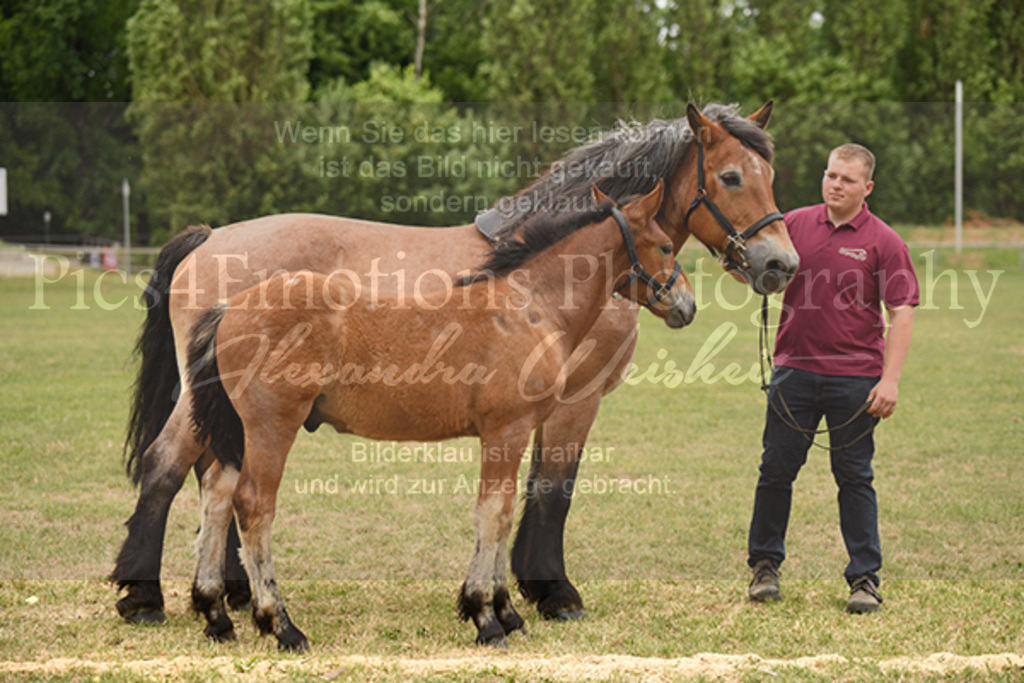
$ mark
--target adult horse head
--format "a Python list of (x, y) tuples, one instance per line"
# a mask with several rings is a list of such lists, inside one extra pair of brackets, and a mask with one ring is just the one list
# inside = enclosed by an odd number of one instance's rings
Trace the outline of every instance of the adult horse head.
[(687, 105), (687, 119), (694, 138), (691, 148), (692, 170), (678, 173), (672, 195), (676, 203), (665, 211), (679, 212), (687, 197), (691, 197), (683, 215), (683, 228), (694, 235), (716, 255), (722, 254), (723, 267), (737, 271), (760, 294), (780, 292), (797, 272), (799, 260), (775, 203), (771, 186), (775, 174), (771, 164), (773, 151), (770, 138), (764, 133), (773, 105), (770, 101), (747, 119), (724, 117), (718, 123), (702, 113), (692, 104)]
[(691, 234), (719, 256), (725, 269), (738, 273), (758, 293), (780, 292), (794, 276), (800, 262), (777, 208), (772, 191), (773, 140), (765, 130), (772, 111), (771, 101), (749, 117), (739, 116), (736, 105), (708, 104), (702, 112), (690, 103), (685, 118), (666, 120), (656, 119), (647, 124), (625, 123), (595, 141), (573, 150), (522, 192), (497, 202), (494, 235), (510, 235), (527, 215), (540, 212), (556, 212), (588, 200), (591, 184), (597, 183), (607, 195), (619, 203), (634, 195), (647, 195), (660, 179), (666, 183), (665, 199), (657, 219), (679, 251)]

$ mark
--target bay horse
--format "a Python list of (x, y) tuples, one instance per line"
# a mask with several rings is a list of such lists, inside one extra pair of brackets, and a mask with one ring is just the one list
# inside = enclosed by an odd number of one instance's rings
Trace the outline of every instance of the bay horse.
[[(207, 618), (206, 636), (219, 640), (235, 638), (224, 603), (223, 552), (233, 509), (239, 523), (243, 564), (251, 580), (253, 618), (262, 635), (274, 633), (282, 650), (307, 650), (309, 642), (288, 616), (276, 579), (270, 550), (270, 532), (286, 458), (301, 427), (325, 422), (340, 431), (374, 439), (432, 441), (475, 435), (481, 440), (481, 477), (475, 509), (476, 546), (459, 598), (460, 614), (476, 623), (478, 644), (506, 647), (505, 635), (524, 626), (508, 595), (506, 564), (520, 462), (534, 428), (545, 420), (560, 400), (575, 353), (615, 290), (644, 305), (676, 329), (690, 323), (696, 310), (694, 296), (673, 255), (673, 243), (654, 221), (664, 190), (660, 182), (651, 193), (621, 208), (599, 194), (594, 210), (532, 218), (513, 239), (495, 248), (480, 273), (464, 278), (460, 291), (447, 287), (420, 296), (412, 306), (397, 297), (374, 301), (342, 274), (282, 273), (210, 309), (197, 324), (189, 351), (191, 401), (180, 400), (175, 413), (190, 411), (195, 430), (166, 430), (155, 443), (160, 449), (197, 453), (209, 442), (219, 461), (205, 472), (193, 606)], [(586, 277), (578, 277), (573, 266), (581, 258), (588, 264)]]
[[(203, 475), (216, 459), (211, 449), (177, 458), (151, 447), (171, 417), (178, 394), (188, 389), (186, 351), (191, 331), (205, 310), (279, 271), (309, 270), (327, 274), (347, 267), (384, 295), (407, 294), (430, 286), (439, 273), (454, 274), (480, 262), (493, 244), (473, 225), (428, 229), (309, 214), (279, 214), (217, 228), (196, 225), (175, 237), (162, 249), (144, 297), (148, 311), (135, 351), (141, 359), (125, 447), (129, 472), (140, 490), (111, 579), (128, 593), (117, 602), (118, 613), (133, 622), (164, 620), (160, 573), (163, 539), (170, 505), (192, 467), (202, 487)], [(758, 292), (781, 291), (795, 273), (799, 261), (773, 199), (772, 139), (765, 131), (773, 109), (770, 101), (749, 117), (738, 116), (737, 107), (710, 103), (702, 111), (688, 104), (685, 118), (623, 127), (571, 152), (525, 190), (496, 204), (498, 222), (491, 231), (499, 241), (514, 235), (523, 220), (561, 205), (584, 206), (594, 180), (615, 200), (649, 192), (660, 179), (667, 190), (657, 219), (678, 251), (691, 234), (722, 256), (723, 267), (740, 274)], [(599, 316), (589, 337), (593, 348), (568, 378), (567, 392), (574, 400), (560, 404), (536, 430), (524, 505), (512, 553), (512, 567), (521, 592), (546, 618), (569, 619), (585, 615), (581, 596), (566, 574), (563, 549), (564, 526), (582, 451), (603, 396), (619, 386), (634, 354), (638, 308), (630, 302), (612, 302)], [(228, 601), (233, 607), (247, 604), (250, 596), (246, 575), (238, 560), (239, 541), (234, 522), (229, 527), (226, 562)], [(758, 227), (739, 233), (732, 225)], [(570, 172), (589, 168), (600, 174)]]

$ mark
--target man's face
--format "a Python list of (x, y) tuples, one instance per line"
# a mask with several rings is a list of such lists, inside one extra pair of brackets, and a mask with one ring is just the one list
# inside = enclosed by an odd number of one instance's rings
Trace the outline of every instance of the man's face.
[(865, 198), (871, 193), (874, 183), (868, 179), (866, 166), (861, 159), (844, 159), (831, 155), (822, 182), (822, 194), (824, 202), (834, 215), (851, 218), (858, 212)]

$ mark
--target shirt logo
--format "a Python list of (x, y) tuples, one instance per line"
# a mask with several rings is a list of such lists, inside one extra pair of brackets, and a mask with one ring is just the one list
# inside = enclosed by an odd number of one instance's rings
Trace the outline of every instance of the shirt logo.
[(839, 254), (849, 257), (862, 262), (867, 261), (867, 251), (864, 249), (842, 247), (838, 251)]

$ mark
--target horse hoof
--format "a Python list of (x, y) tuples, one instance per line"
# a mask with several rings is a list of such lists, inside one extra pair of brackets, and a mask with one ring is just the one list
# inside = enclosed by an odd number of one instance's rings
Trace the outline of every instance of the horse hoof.
[(278, 650), (283, 652), (300, 653), (308, 651), (310, 649), (310, 645), (307, 639), (303, 636), (295, 641), (280, 639), (278, 642)]
[(304, 634), (297, 628), (293, 625), (289, 625), (278, 637), (278, 651), (298, 653), (309, 651), (310, 647), (310, 643)]
[(513, 610), (509, 616), (499, 617), (499, 623), (501, 624), (503, 631), (507, 634), (517, 631), (522, 631), (525, 635), (525, 623), (521, 616)]
[(509, 646), (504, 634), (488, 637), (478, 636), (477, 640), (477, 644), (483, 646), (501, 650), (508, 650)]
[(564, 608), (560, 608), (552, 614), (546, 614), (544, 615), (546, 619), (564, 622), (581, 620), (587, 616), (586, 611), (582, 608), (574, 608), (568, 609)]
[(204, 631), (204, 635), (211, 641), (220, 643), (234, 641), (237, 639), (234, 629), (230, 628), (225, 631), (220, 631), (212, 627), (207, 627)]
[(135, 624), (147, 625), (152, 624), (163, 624), (166, 620), (165, 614), (161, 611), (138, 611), (127, 615), (122, 615), (124, 619), (130, 623)]

